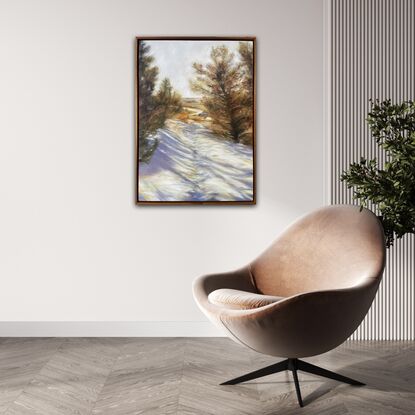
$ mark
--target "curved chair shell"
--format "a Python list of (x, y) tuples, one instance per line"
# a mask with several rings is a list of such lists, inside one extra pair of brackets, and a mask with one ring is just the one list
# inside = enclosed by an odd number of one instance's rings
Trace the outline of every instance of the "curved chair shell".
[[(247, 266), (237, 271), (201, 277), (194, 282), (194, 296), (201, 309), (213, 322), (225, 329), (229, 336), (238, 342), (258, 352), (274, 356), (290, 358), (308, 357), (326, 352), (341, 344), (354, 332), (365, 316), (376, 294), (383, 272), (385, 260), (385, 246), (382, 226), (376, 216), (368, 210), (353, 206), (340, 205), (322, 208), (300, 219), (285, 231), (264, 254)], [(211, 292), (221, 288), (230, 288), (255, 293), (286, 297), (276, 303), (249, 310), (237, 310), (210, 303), (207, 297)]]

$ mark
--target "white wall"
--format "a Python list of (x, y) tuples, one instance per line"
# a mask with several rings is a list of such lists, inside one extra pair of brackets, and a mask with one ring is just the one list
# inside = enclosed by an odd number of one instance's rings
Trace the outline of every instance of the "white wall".
[[(94, 0), (0, 0), (0, 320), (8, 321), (206, 321), (192, 300), (191, 283), (197, 275), (239, 267), (260, 253), (288, 223), (299, 215), (324, 203), (323, 74), (323, 0), (211, 0), (204, 2), (189, 0), (104, 1)], [(134, 203), (134, 39), (135, 35), (253, 35), (257, 37), (258, 54), (257, 65), (258, 85), (257, 120), (258, 180), (257, 206), (215, 207), (137, 207)]]

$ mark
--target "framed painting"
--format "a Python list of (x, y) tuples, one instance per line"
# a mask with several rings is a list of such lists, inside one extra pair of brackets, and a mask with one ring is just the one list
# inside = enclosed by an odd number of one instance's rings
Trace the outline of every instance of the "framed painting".
[(255, 204), (255, 154), (256, 46), (254, 37), (137, 37), (136, 99), (137, 138), (136, 155), (136, 202), (141, 204)]

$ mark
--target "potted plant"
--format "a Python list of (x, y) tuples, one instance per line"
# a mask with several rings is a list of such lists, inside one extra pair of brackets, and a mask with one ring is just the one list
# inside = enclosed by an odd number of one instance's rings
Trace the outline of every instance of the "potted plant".
[(390, 100), (380, 102), (371, 100), (371, 109), (368, 115), (367, 121), (373, 137), (385, 155), (383, 164), (379, 162), (377, 158), (369, 159), (362, 157), (360, 161), (352, 163), (347, 171), (342, 172), (341, 180), (346, 182), (348, 188), (353, 188), (353, 196), (362, 207), (373, 207), (377, 212), (384, 228), (387, 248), (391, 246), (396, 238), (400, 238), (406, 234), (415, 232), (415, 101), (407, 101), (397, 104), (392, 104)]

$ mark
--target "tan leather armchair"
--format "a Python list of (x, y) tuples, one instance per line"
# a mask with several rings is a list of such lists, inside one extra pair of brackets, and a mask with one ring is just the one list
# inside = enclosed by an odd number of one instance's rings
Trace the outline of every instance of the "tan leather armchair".
[(285, 370), (292, 370), (299, 404), (303, 406), (297, 375), (297, 369), (356, 385), (361, 383), (310, 364), (298, 359), (327, 352), (344, 342), (361, 323), (372, 303), (382, 277), (385, 260), (385, 244), (382, 226), (376, 216), (369, 210), (349, 205), (336, 205), (322, 208), (301, 218), (292, 225), (257, 259), (237, 271), (201, 277), (194, 281), (193, 290), (196, 301), (203, 312), (235, 341), (260, 353), (286, 358), (286, 360), (224, 383), (235, 384)]

